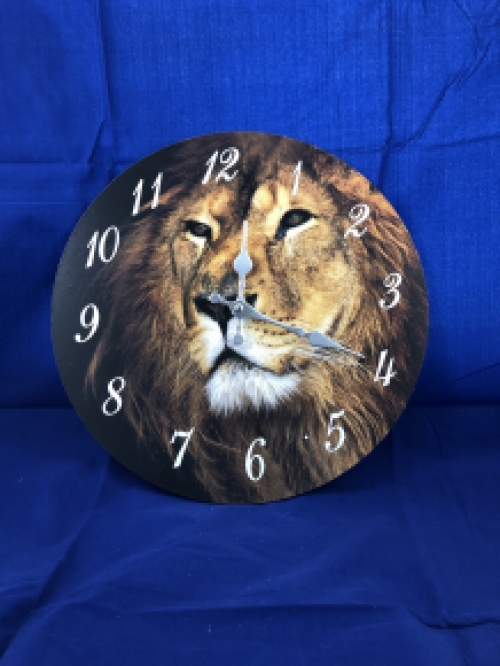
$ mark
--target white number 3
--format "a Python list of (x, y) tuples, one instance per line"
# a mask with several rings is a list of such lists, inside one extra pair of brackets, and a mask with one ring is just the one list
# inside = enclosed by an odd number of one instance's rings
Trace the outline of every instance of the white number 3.
[(394, 296), (392, 302), (388, 304), (386, 303), (385, 299), (380, 299), (379, 304), (382, 309), (388, 310), (396, 306), (400, 299), (400, 293), (398, 288), (401, 284), (402, 280), (402, 275), (396, 272), (395, 273), (391, 273), (386, 276), (383, 282), (384, 286), (388, 289), (388, 294), (393, 294)]

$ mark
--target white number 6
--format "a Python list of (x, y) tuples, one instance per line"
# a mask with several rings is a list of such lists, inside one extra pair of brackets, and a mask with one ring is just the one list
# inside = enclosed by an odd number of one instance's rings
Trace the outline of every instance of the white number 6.
[[(265, 463), (263, 457), (257, 453), (253, 453), (254, 446), (258, 444), (261, 446), (265, 446), (266, 442), (264, 438), (256, 438), (251, 444), (246, 454), (245, 465), (246, 472), (251, 481), (256, 482), (262, 478), (265, 470)], [(258, 469), (256, 476), (253, 473), (254, 462), (257, 462)]]

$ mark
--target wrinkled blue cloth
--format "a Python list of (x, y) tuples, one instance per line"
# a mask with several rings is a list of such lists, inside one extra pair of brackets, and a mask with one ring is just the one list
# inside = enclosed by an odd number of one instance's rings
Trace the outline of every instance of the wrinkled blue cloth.
[[(77, 0), (3, 0), (0, 9), (0, 654), (6, 666), (40, 664), (288, 664), (498, 666), (500, 662), (500, 9), (497, 0), (444, 0), (440, 1), (296, 0), (143, 0)], [(166, 145), (196, 135), (228, 130), (256, 130), (300, 138), (340, 157), (371, 179), (395, 207), (412, 235), (426, 274), (430, 312), (429, 345), (422, 373), (408, 409), (389, 437), (360, 465), (325, 488), (296, 499), (260, 507), (221, 507), (183, 500), (151, 488), (115, 463), (87, 432), (70, 407), (56, 369), (50, 338), (50, 300), (58, 259), (81, 213), (105, 186), (137, 160)]]

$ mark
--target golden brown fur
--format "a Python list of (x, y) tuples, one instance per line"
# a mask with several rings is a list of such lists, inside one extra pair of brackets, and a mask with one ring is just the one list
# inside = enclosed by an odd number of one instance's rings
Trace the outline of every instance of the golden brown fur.
[[(106, 326), (88, 369), (87, 382), (94, 387), (106, 381), (102, 374), (103, 360), (112, 355), (114, 368), (125, 377), (124, 412), (142, 448), (151, 451), (151, 465), (157, 456), (175, 457), (179, 444), (170, 444), (173, 431), (195, 428), (181, 470), (172, 470), (164, 485), (176, 488), (175, 474), (204, 490), (204, 497), (219, 501), (260, 501), (284, 497), (314, 488), (346, 470), (373, 449), (398, 417), (414, 386), (423, 357), (427, 327), (425, 286), (417, 255), (406, 230), (384, 197), (356, 172), (341, 162), (302, 143), (264, 135), (237, 133), (202, 138), (171, 147), (164, 171), (162, 196), (156, 211), (144, 204), (140, 215), (125, 222), (117, 261), (103, 267), (99, 279), (107, 296)], [(241, 223), (249, 219), (249, 251), (255, 266), (247, 278), (246, 292), (257, 294), (256, 308), (268, 316), (310, 329), (317, 328), (366, 357), (361, 364), (351, 355), (333, 352), (311, 356), (311, 348), (303, 340), (269, 324), (244, 321), (244, 328), (270, 355), (264, 364), (273, 375), (300, 377), (300, 390), (270, 409), (266, 404), (254, 409), (243, 401), (241, 409), (217, 413), (210, 409), (206, 387), (212, 369), (204, 347), (206, 331), (194, 304), (194, 296), (231, 288), (232, 265), (241, 245)], [(230, 145), (239, 148), (238, 175), (230, 182), (200, 184), (210, 155)], [(284, 239), (276, 239), (275, 230), (283, 213), (294, 207), (314, 212), (314, 222)], [(245, 456), (252, 440), (263, 436), (267, 445), (257, 450), (265, 460), (265, 473), (259, 482), (250, 481), (245, 470)], [(330, 413), (346, 410), (341, 422), (346, 433), (346, 445), (334, 454), (325, 449)], [(382, 282), (386, 275), (397, 270), (403, 277), (400, 303), (390, 311), (380, 308), (379, 299), (388, 297)], [(369, 204), (368, 231), (360, 238), (343, 235), (351, 223), (347, 215), (355, 204)], [(184, 219), (209, 219), (214, 232), (210, 244), (185, 236)], [(380, 351), (388, 349), (397, 373), (387, 388), (373, 380)], [(299, 192), (292, 198), (293, 171), (300, 159), (303, 163)]]

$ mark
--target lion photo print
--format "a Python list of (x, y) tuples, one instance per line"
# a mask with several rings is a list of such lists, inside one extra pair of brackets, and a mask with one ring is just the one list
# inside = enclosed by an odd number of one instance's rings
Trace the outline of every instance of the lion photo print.
[[(139, 162), (109, 186), (83, 216), (61, 260), (53, 301), (53, 336), (58, 365), (69, 396), (86, 425), (118, 460), (150, 481), (177, 494), (208, 501), (237, 503), (269, 501), (289, 497), (321, 486), (355, 465), (385, 437), (407, 404), (419, 375), (426, 346), (428, 319), (426, 288), (420, 260), (408, 231), (388, 201), (366, 178), (336, 157), (300, 141), (262, 133), (236, 132), (203, 136), (178, 143)], [(230, 303), (238, 298), (239, 278), (233, 263), (242, 250), (243, 222), (247, 224), (246, 247), (252, 266), (244, 282), (244, 301), (266, 319), (241, 318), (242, 346), (231, 344), (239, 323), (227, 304), (214, 302), (213, 293)], [(343, 347), (318, 346), (284, 326), (318, 332)], [(87, 342), (74, 341), (78, 330), (93, 333)]]

